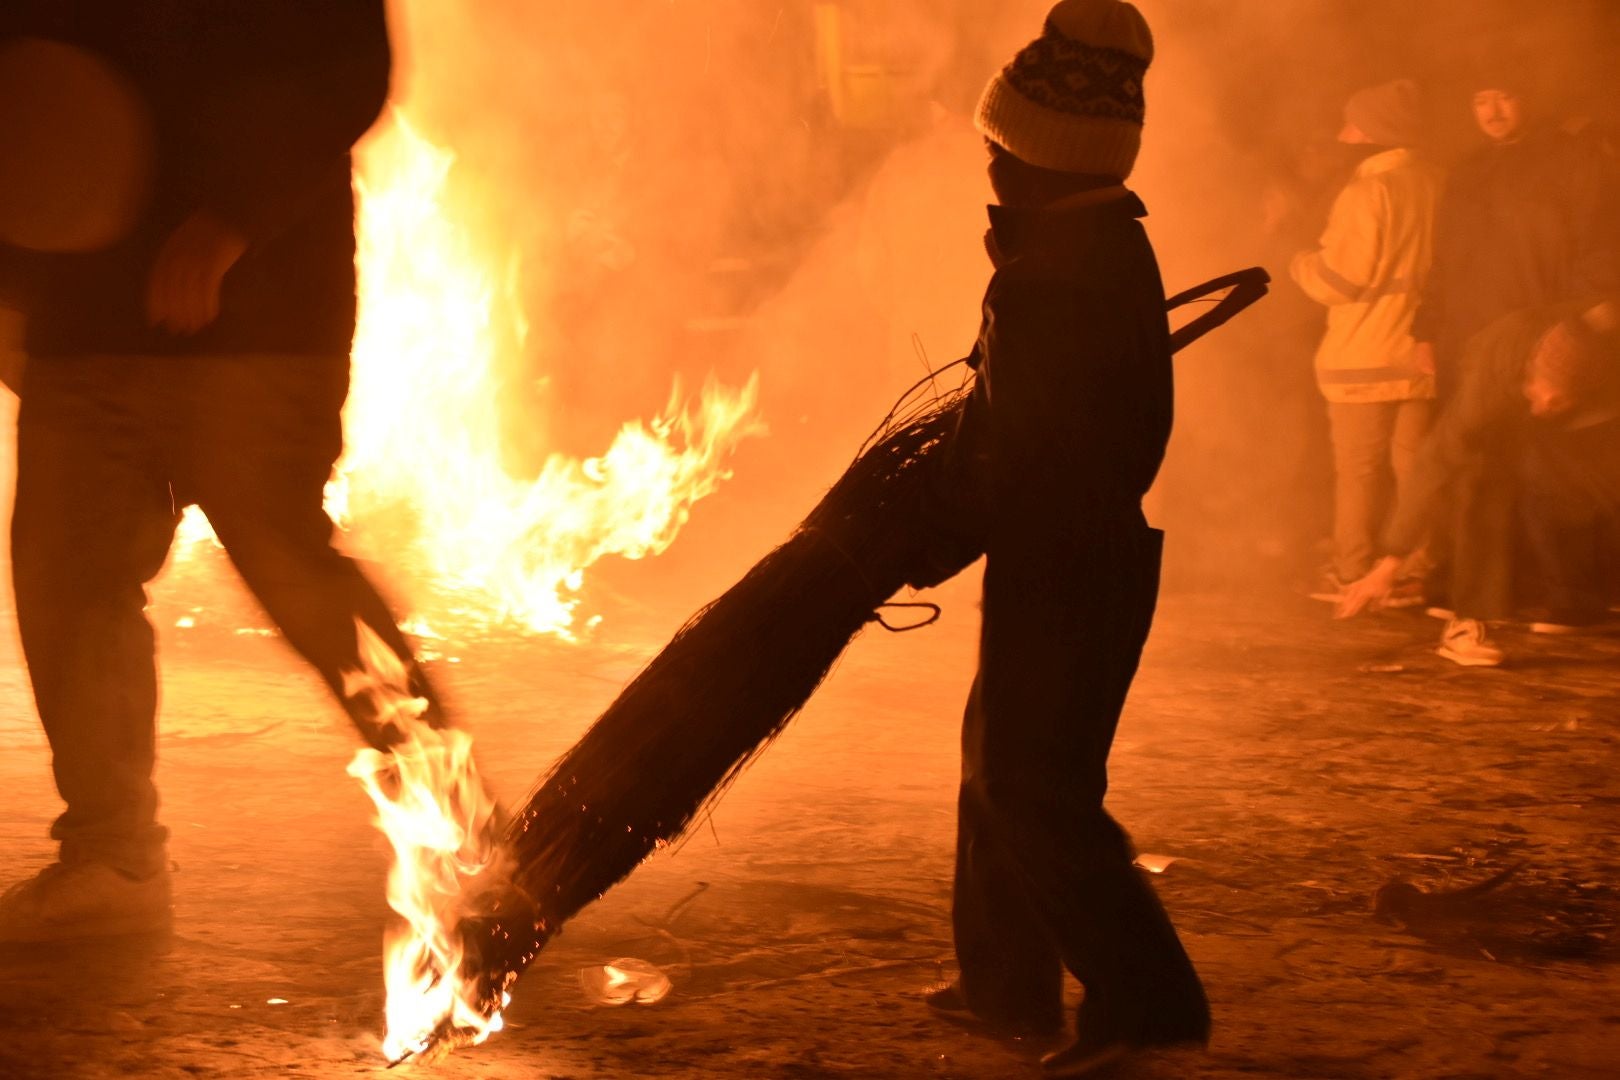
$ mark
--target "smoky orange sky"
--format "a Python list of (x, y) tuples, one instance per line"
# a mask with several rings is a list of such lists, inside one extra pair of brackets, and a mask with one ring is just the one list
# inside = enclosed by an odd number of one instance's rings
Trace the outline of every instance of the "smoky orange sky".
[[(644, 588), (675, 574), (699, 597), (726, 582), (796, 523), (905, 386), (971, 347), (985, 276), (983, 147), (968, 121), (986, 77), (1037, 31), (1048, 5), (1037, 0), (503, 0), (392, 0), (396, 100), (428, 138), (458, 155), (448, 183), (456, 214), (515, 275), (527, 339), (501, 359), (508, 468), (522, 476), (550, 453), (599, 454), (623, 420), (656, 414), (677, 374), (694, 386), (711, 373), (736, 386), (757, 370), (768, 437), (747, 441), (734, 460), (735, 477), (701, 505), (662, 567), (626, 571), (625, 587)], [(1430, 88), (1435, 153), (1449, 160), (1474, 145), (1462, 85), (1476, 57), (1506, 51), (1537, 79), (1536, 105), (1551, 121), (1611, 120), (1617, 6), (1597, 0), (1415, 4), (1380, 0), (1140, 0), (1156, 35), (1143, 153), (1132, 183), (1150, 207), (1148, 225), (1172, 291), (1243, 265), (1267, 265), (1277, 280), (1272, 298), (1178, 360), (1178, 427), (1151, 512), (1169, 531), (1169, 581), (1189, 586), (1241, 583), (1295, 569), (1326, 527), (1328, 472), (1321, 407), (1309, 362), (1322, 315), (1285, 281), (1286, 258), (1318, 235), (1326, 198), (1354, 161), (1331, 142), (1344, 96), (1374, 81), (1410, 75)]]
[[(795, 522), (905, 385), (969, 349), (984, 279), (982, 147), (969, 122), (972, 102), (989, 73), (1038, 30), (1048, 5), (1030, 0), (847, 0), (837, 3), (748, 0), (638, 0), (538, 5), (512, 0), (466, 5), (397, 0), (394, 17), (401, 58), (396, 97), (461, 158), (456, 181), (475, 196), (487, 223), (522, 249), (536, 334), (511, 367), (515, 458), (555, 448), (587, 454), (621, 418), (656, 407), (673, 372), (737, 380), (758, 369), (769, 438), (744, 446), (730, 487), (698, 510), (684, 547), (736, 547), (728, 571), (761, 550)], [(1278, 280), (1272, 299), (1178, 361), (1180, 423), (1153, 510), (1171, 529), (1172, 580), (1206, 585), (1275, 571), (1325, 526), (1327, 465), (1310, 357), (1320, 313), (1303, 304), (1280, 272), (1290, 251), (1313, 241), (1334, 182), (1354, 162), (1331, 145), (1343, 97), (1361, 85), (1406, 74), (1430, 87), (1435, 153), (1449, 158), (1472, 145), (1461, 81), (1475, 57), (1507, 51), (1544, 77), (1543, 111), (1561, 118), (1589, 109), (1614, 41), (1614, 13), (1595, 0), (1530, 8), (1522, 3), (1410, 4), (1340, 0), (1142, 0), (1157, 39), (1142, 157), (1132, 182), (1150, 206), (1149, 226), (1171, 290), (1243, 265), (1266, 264)], [(1267, 215), (1279, 196), (1293, 209), (1280, 223)]]

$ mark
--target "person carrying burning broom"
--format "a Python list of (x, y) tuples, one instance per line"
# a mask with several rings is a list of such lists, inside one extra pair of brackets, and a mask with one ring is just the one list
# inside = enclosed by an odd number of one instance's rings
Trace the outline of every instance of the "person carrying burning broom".
[(1162, 534), (1147, 525), (1140, 504), (1162, 462), (1173, 419), (1171, 346), (1157, 261), (1140, 221), (1145, 207), (1124, 185), (1138, 153), (1144, 114), (1143, 79), (1154, 52), (1149, 27), (1135, 7), (1120, 0), (1063, 0), (1052, 9), (1042, 33), (992, 79), (977, 108), (976, 123), (988, 142), (993, 205), (987, 244), (995, 270), (985, 295), (976, 391), (968, 415), (981, 426), (978, 453), (984, 498), (986, 554), (979, 669), (965, 713), (953, 917), (960, 978), (927, 997), (932, 1007), (1014, 1033), (1060, 1030), (1064, 968), (1085, 986), (1075, 1042), (1042, 1062), (1048, 1076), (1083, 1076), (1141, 1047), (1208, 1040), (1209, 1014), (1201, 983), (1119, 826), (1104, 808), (1110, 745), (1156, 609)]
[[(1087, 1076), (1140, 1049), (1207, 1041), (1210, 1015), (1202, 986), (1153, 890), (1135, 868), (1129, 840), (1104, 809), (1109, 747), (1156, 608), (1162, 534), (1147, 525), (1140, 504), (1164, 456), (1172, 419), (1172, 353), (1265, 294), (1265, 272), (1251, 268), (1166, 300), (1139, 199), (1124, 186), (1139, 148), (1152, 35), (1136, 8), (1119, 0), (1061, 0), (1038, 37), (992, 80), (978, 111), (996, 197), (987, 244), (995, 269), (985, 297), (971, 388), (928, 401), (904, 400), (790, 537), (684, 626), (538, 784), (507, 829), (499, 884), (460, 928), (466, 955), (460, 971), (487, 1016), (504, 1008), (510, 987), (564, 924), (690, 824), (802, 708), (846, 646), (901, 587), (937, 585), (987, 554), (979, 671), (965, 715), (954, 918), (961, 979), (928, 995), (933, 1008), (1002, 1032), (1058, 1032), (1065, 968), (1086, 987), (1074, 1044), (1044, 1061), (1048, 1076)], [(1230, 287), (1217, 308), (1170, 333), (1165, 310)], [(449, 1016), (414, 1054), (477, 1040)]]

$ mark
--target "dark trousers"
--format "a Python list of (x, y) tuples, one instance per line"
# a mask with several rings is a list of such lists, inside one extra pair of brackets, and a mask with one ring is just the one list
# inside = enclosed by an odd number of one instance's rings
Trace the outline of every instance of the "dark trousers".
[(1148, 1040), (1207, 1035), (1208, 1013), (1201, 985), (1154, 890), (1136, 867), (1128, 838), (1103, 807), (1107, 759), (1118, 720), (1150, 626), (1157, 593), (1161, 537), (1136, 517), (1097, 534), (1100, 543), (1090, 551), (1052, 552), (1056, 565), (1025, 549), (1021, 558), (999, 558), (993, 546), (986, 570), (981, 665), (965, 714), (953, 918), (962, 989), (970, 1005), (983, 1016), (1041, 1025), (1059, 1019), (1065, 968), (1086, 987), (1081, 1024)]
[(1447, 599), (1452, 610), (1461, 618), (1488, 620), (1510, 619), (1514, 611), (1517, 538), (1516, 517), (1519, 494), (1518, 461), (1522, 450), (1516, 440), (1493, 449), (1483, 457), (1459, 469), (1446, 496), (1450, 510), (1450, 526), (1445, 531), (1450, 539)]
[[(342, 448), (340, 413), (349, 382), (347, 357), (275, 356), (39, 358), (26, 368), (18, 421), (17, 481), (12, 531), (13, 574), (22, 643), (65, 811), (52, 827), (65, 861), (99, 860), (138, 876), (162, 867), (165, 831), (156, 821), (157, 795), (153, 782), (157, 693), (153, 630), (144, 615), (145, 585), (163, 567), (181, 508), (194, 502), (205, 511), (233, 564), (292, 646), (310, 662), (342, 701), (343, 673), (360, 667), (355, 620), (362, 620), (407, 662), (411, 652), (382, 600), (355, 563), (333, 549), (332, 524), (322, 508), (323, 487)], [(370, 741), (384, 742), (362, 702), (344, 702)], [(420, 672), (412, 664), (413, 691), (430, 694)]]
[(1616, 565), (1620, 563), (1620, 419), (1570, 430), (1536, 424), (1526, 442), (1521, 472), (1523, 493), (1521, 507), (1529, 566), (1535, 577), (1536, 600), (1558, 617), (1581, 619), (1600, 617), (1615, 596)]
[[(1124, 833), (1103, 807), (1112, 740), (1156, 609), (1163, 535), (1147, 526), (1129, 477), (1152, 473), (1132, 464), (1157, 455), (1148, 425), (1123, 424), (1107, 457), (1086, 436), (1102, 421), (1074, 411), (1074, 402), (1092, 400), (1090, 368), (1060, 349), (1004, 354), (1000, 369), (983, 368), (961, 428), (939, 457), (958, 499), (934, 531), (950, 538), (972, 523), (987, 555), (978, 673), (964, 715), (952, 924), (963, 994), (973, 1011), (991, 1019), (1043, 1027), (1061, 1018), (1064, 970), (1084, 984), (1080, 1030), (1146, 1041), (1208, 1037), (1208, 1006), (1198, 977)], [(1139, 389), (1112, 387), (1112, 402), (1125, 416)]]

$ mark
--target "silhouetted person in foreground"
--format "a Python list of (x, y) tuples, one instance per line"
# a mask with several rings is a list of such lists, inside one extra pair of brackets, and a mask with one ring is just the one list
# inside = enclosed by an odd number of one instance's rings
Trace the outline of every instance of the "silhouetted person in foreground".
[[(152, 930), (168, 924), (170, 885), (153, 780), (156, 696), (153, 631), (143, 613), (145, 584), (162, 567), (182, 508), (194, 502), (205, 511), (235, 566), (287, 638), (342, 698), (342, 673), (359, 667), (355, 619), (368, 623), (403, 658), (410, 649), (360, 568), (334, 550), (321, 494), (342, 445), (341, 418), (355, 318), (354, 212), (349, 150), (379, 115), (389, 89), (390, 53), (382, 0), (8, 0), (0, 14), (0, 42), (30, 35), (83, 47), (114, 64), (143, 95), (156, 132), (156, 179), (152, 200), (130, 233), (101, 251), (19, 257), (28, 360), (21, 389), (12, 552), (20, 636), (66, 810), (53, 825), (61, 860), (0, 897), (0, 940), (42, 940)], [(361, 704), (345, 702), (372, 742), (385, 741)]]
[(1135, 7), (1117, 0), (1065, 0), (1053, 8), (1043, 33), (990, 82), (976, 118), (991, 147), (990, 179), (996, 195), (987, 242), (995, 270), (984, 301), (984, 321), (976, 348), (979, 382), (971, 408), (990, 513), (979, 673), (966, 711), (953, 915), (960, 979), (929, 994), (933, 1008), (1013, 1033), (1061, 1030), (1064, 969), (1085, 985), (1074, 1044), (1043, 1062), (1051, 1076), (1084, 1076), (1142, 1047), (1208, 1040), (1209, 1014), (1201, 984), (1146, 876), (1134, 867), (1129, 839), (1104, 809), (1109, 749), (1155, 610), (1162, 535), (1146, 524), (1140, 505), (1160, 466), (1171, 427), (1173, 389), (1163, 286), (1141, 219), (1145, 207), (1123, 184), (1137, 155), (1144, 107), (1142, 80), (1153, 52), (1150, 31)]

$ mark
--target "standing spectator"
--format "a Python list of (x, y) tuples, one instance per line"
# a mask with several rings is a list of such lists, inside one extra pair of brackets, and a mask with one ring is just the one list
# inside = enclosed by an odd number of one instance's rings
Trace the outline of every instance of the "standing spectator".
[(1614, 251), (1613, 168), (1595, 141), (1572, 136), (1533, 116), (1518, 79), (1498, 71), (1473, 79), (1472, 109), (1477, 126), (1490, 142), (1454, 167), (1439, 206), (1433, 268), (1412, 327), (1419, 364), (1438, 369), (1442, 397), (1455, 385), (1462, 347), (1472, 335), (1501, 316), (1527, 308), (1610, 295), (1620, 277)]
[[(382, 0), (8, 0), (0, 10), (0, 39), (43, 38), (97, 54), (131, 81), (152, 115), (157, 177), (149, 204), (127, 235), (96, 251), (30, 256), (19, 261), (28, 358), (21, 389), (12, 551), (18, 625), (64, 811), (52, 826), (61, 860), (0, 896), (0, 941), (65, 939), (161, 929), (169, 922), (169, 870), (154, 778), (157, 683), (144, 586), (162, 567), (183, 505), (202, 506), (238, 571), (293, 647), (309, 660), (376, 746), (389, 740), (364, 698), (346, 696), (343, 675), (360, 667), (355, 621), (367, 623), (408, 665), (410, 648), (359, 567), (335, 549), (321, 494), (342, 445), (341, 422), (356, 304), (350, 148), (378, 117), (389, 89), (390, 51)], [(428, 690), (413, 666), (416, 693)]]
[(1433, 374), (1416, 361), (1411, 327), (1421, 289), (1432, 260), (1434, 219), (1442, 181), (1441, 170), (1412, 150), (1420, 142), (1422, 115), (1418, 87), (1407, 79), (1359, 90), (1347, 103), (1339, 141), (1378, 149), (1363, 161), (1335, 201), (1318, 249), (1294, 257), (1290, 274), (1307, 295), (1328, 308), (1328, 327), (1315, 356), (1318, 387), (1327, 401), (1335, 464), (1333, 562), (1321, 598), (1339, 600), (1344, 584), (1360, 579), (1371, 568), (1377, 536), (1390, 504), (1388, 479), (1392, 473), (1397, 491), (1406, 484), (1417, 448), (1429, 425), (1435, 389)]

